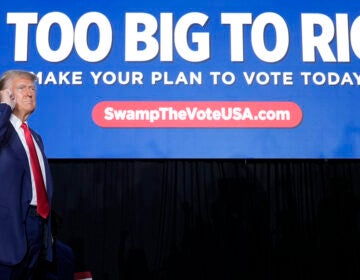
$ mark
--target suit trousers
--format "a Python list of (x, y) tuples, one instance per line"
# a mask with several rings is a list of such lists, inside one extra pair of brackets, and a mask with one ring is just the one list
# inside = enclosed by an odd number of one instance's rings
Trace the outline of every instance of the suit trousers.
[(36, 214), (36, 207), (30, 206), (25, 222), (25, 227), (28, 244), (26, 253), (23, 260), (19, 264), (12, 266), (0, 265), (0, 280), (31, 280), (34, 272), (36, 268), (39, 258), (44, 247), (44, 234), (45, 220)]

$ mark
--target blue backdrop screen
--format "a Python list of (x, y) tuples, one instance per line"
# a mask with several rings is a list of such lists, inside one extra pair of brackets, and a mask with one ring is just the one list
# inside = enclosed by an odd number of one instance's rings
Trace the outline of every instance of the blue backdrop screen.
[(319, 0), (290, 2), (277, 0), (242, 1), (224, 0), (215, 2), (202, 0), (144, 1), (45, 1), (10, 1), (3, 3), (0, 13), (0, 48), (1, 70), (22, 69), (34, 72), (38, 77), (38, 107), (30, 119), (31, 126), (42, 134), (49, 158), (360, 158), (360, 113), (359, 107), (360, 63), (360, 1), (335, 0), (325, 3)]

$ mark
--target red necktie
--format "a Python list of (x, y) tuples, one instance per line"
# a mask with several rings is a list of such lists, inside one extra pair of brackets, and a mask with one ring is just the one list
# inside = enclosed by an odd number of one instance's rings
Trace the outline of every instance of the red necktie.
[(25, 137), (29, 150), (30, 156), (30, 160), (33, 173), (35, 183), (37, 199), (37, 211), (40, 216), (46, 219), (49, 213), (49, 204), (45, 187), (44, 181), (35, 147), (31, 133), (27, 125), (24, 123), (20, 126), (24, 129)]

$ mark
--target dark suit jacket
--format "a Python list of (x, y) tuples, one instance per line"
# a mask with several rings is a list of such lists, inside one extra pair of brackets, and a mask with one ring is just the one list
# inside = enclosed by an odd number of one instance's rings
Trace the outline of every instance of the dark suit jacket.
[[(21, 141), (16, 132), (9, 119), (12, 112), (10, 106), (6, 104), (0, 104), (0, 263), (7, 265), (14, 265), (20, 262), (25, 255), (27, 248), (27, 244), (24, 223), (28, 207), (32, 198), (32, 191), (30, 169), (26, 153)], [(51, 206), (51, 201), (53, 188), (49, 165), (45, 156), (43, 144), (40, 136), (33, 131), (33, 135), (43, 154), (45, 164), (46, 176), (46, 183), (49, 200)], [(47, 232), (45, 240), (47, 249), (46, 252), (46, 259), (52, 261), (51, 231), (50, 222), (51, 216), (47, 220)]]

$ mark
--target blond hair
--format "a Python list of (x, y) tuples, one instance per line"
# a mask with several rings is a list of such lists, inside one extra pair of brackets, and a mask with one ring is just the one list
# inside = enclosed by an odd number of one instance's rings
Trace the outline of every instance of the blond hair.
[(15, 77), (23, 76), (29, 78), (32, 82), (36, 82), (37, 78), (37, 76), (31, 72), (26, 71), (22, 70), (11, 70), (7, 71), (1, 76), (0, 81), (0, 90), (1, 90), (5, 89), (8, 85), (9, 81), (10, 81)]

